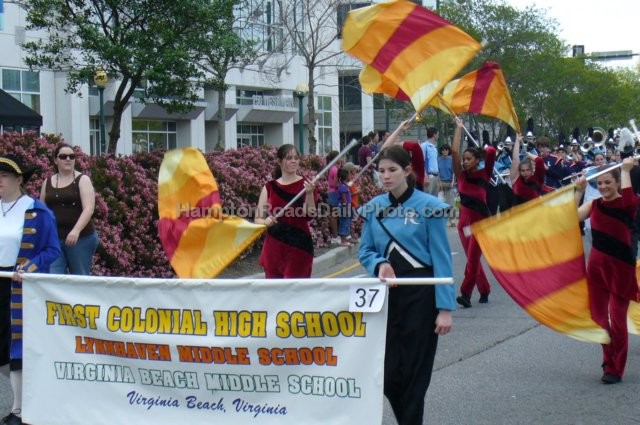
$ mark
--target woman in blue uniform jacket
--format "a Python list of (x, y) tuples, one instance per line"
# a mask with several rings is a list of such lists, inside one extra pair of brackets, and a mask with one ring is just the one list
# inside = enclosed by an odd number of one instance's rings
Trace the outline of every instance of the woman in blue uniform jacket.
[[(399, 277), (452, 277), (452, 259), (446, 232), (446, 222), (450, 207), (433, 196), (414, 189), (409, 154), (400, 147), (394, 146), (380, 152), (378, 171), (387, 194), (379, 195), (359, 210), (365, 221), (359, 251), (360, 262), (371, 275), (384, 279)], [(393, 287), (389, 290), (389, 302), (385, 356), (384, 393), (390, 402), (399, 425), (422, 424), (425, 397), (430, 381), (439, 335), (447, 334), (452, 329), (452, 312), (455, 308), (455, 289), (452, 285), (409, 285)]]
[(25, 167), (19, 158), (8, 155), (0, 158), (0, 271), (14, 271), (12, 278), (0, 278), (0, 371), (6, 374), (6, 365), (9, 365), (9, 376), (13, 392), (13, 404), (11, 412), (0, 421), (0, 425), (21, 425), (22, 365), (22, 277), (24, 272), (47, 273), (50, 265), (60, 254), (56, 224), (53, 214), (42, 202), (27, 195), (24, 191), (23, 186), (34, 171)]

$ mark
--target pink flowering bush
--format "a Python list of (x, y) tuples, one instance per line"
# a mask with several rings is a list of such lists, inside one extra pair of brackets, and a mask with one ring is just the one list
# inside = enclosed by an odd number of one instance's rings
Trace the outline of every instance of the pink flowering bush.
[[(173, 277), (174, 273), (164, 252), (157, 233), (158, 212), (157, 207), (158, 186), (157, 179), (164, 152), (157, 151), (126, 156), (105, 155), (92, 157), (85, 154), (77, 146), (76, 168), (91, 177), (96, 193), (96, 205), (93, 219), (101, 242), (94, 263), (92, 274), (110, 276), (155, 277)], [(270, 178), (276, 163), (276, 147), (266, 146), (260, 148), (248, 147), (236, 150), (209, 152), (205, 157), (217, 181), (224, 207), (228, 211), (252, 221), (261, 189)], [(51, 158), (56, 145), (64, 140), (55, 135), (37, 136), (33, 131), (24, 134), (6, 133), (0, 135), (0, 155), (11, 154), (20, 156), (27, 165), (38, 169), (25, 187), (30, 195), (38, 197), (43, 180), (56, 172)], [(329, 232), (327, 218), (318, 218), (311, 222), (312, 234), (316, 247), (327, 246)], [(302, 174), (311, 181), (324, 166), (324, 158), (314, 155), (303, 156), (301, 163)], [(361, 191), (360, 200), (362, 204), (378, 193), (370, 178), (364, 176), (359, 182)], [(326, 202), (327, 180), (325, 175), (316, 184), (320, 202)], [(357, 219), (353, 225), (354, 235), (359, 235), (361, 224)], [(248, 251), (261, 248), (262, 243), (259, 239)]]

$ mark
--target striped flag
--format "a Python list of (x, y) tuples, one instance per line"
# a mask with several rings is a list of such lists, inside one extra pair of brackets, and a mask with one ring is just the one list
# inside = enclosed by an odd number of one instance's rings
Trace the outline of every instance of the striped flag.
[[(631, 301), (629, 306), (628, 313), (628, 332), (636, 335), (640, 335), (640, 303), (635, 302)], [(637, 261), (636, 268), (636, 276), (640, 286), (640, 261)]]
[(485, 62), (481, 68), (447, 84), (444, 88), (442, 95), (433, 99), (430, 104), (448, 113), (453, 112), (454, 114), (469, 113), (484, 115), (496, 118), (505, 122), (518, 133), (521, 131), (517, 115), (502, 71), (496, 62)]
[(343, 50), (366, 64), (360, 76), (361, 87), (368, 93), (383, 92), (381, 87), (388, 80), (397, 88), (395, 92), (411, 101), (416, 111), (420, 112), (428, 105), (430, 100), (474, 57), (481, 48), (480, 44), (467, 34), (436, 14), (412, 2), (401, 0), (395, 0), (353, 10), (349, 12), (343, 28)]
[(585, 261), (574, 196), (574, 187), (571, 185), (511, 209), (497, 217), (492, 217), (473, 224), (472, 230), (495, 277), (509, 295), (537, 321), (554, 330), (579, 340), (597, 343), (609, 343), (609, 334), (592, 320), (589, 308)]
[(180, 278), (211, 278), (216, 276), (259, 236), (264, 231), (265, 226), (251, 223), (241, 218), (223, 215), (217, 184), (202, 153), (193, 147), (166, 151), (159, 173), (158, 203), (159, 217), (158, 228), (160, 240), (174, 270)]

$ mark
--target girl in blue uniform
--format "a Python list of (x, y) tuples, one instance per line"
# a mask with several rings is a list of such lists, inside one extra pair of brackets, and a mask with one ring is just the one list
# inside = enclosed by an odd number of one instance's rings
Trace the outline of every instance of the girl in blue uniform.
[[(361, 208), (364, 223), (359, 252), (360, 261), (370, 274), (383, 280), (396, 277), (452, 277), (452, 259), (446, 232), (447, 205), (433, 196), (414, 189), (410, 155), (398, 145), (385, 149), (380, 153), (378, 169), (384, 188), (388, 193), (376, 197)], [(430, 381), (439, 335), (447, 334), (452, 329), (452, 312), (455, 308), (455, 289), (453, 285), (428, 285), (418, 286), (406, 285), (389, 289), (384, 381), (384, 393), (390, 402), (399, 425), (419, 425), (423, 423), (424, 400)]]

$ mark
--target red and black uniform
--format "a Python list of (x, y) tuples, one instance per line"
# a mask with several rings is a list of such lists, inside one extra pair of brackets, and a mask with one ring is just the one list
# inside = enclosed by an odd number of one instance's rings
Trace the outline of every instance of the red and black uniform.
[[(267, 233), (259, 261), (265, 272), (265, 278), (310, 278), (313, 260), (313, 244), (308, 223), (311, 219), (304, 214), (304, 197), (302, 197), (279, 218), (276, 224), (268, 228)], [(265, 185), (268, 197), (267, 202), (271, 209), (270, 214), (275, 215), (300, 192), (304, 189), (304, 178), (296, 182), (284, 185), (272, 180)]]
[(487, 203), (487, 188), (492, 175), (497, 151), (492, 147), (487, 147), (485, 157), (485, 168), (472, 172), (464, 170), (460, 173), (458, 184), (461, 204), (460, 209), (460, 218), (458, 224), (458, 231), (461, 242), (466, 253), (467, 259), (463, 281), (460, 288), (461, 294), (470, 298), (476, 284), (481, 295), (488, 295), (490, 291), (490, 284), (480, 263), (481, 251), (477, 242), (473, 236), (467, 237), (464, 233), (463, 229), (471, 224), (486, 218), (490, 215)]
[(516, 205), (521, 204), (541, 196), (549, 190), (545, 190), (544, 180), (545, 178), (545, 169), (544, 160), (540, 157), (536, 157), (534, 163), (534, 174), (526, 179), (519, 175), (512, 187), (515, 198)]
[(593, 241), (593, 246), (588, 260), (587, 273), (591, 314), (594, 321), (608, 331), (611, 340), (610, 344), (603, 344), (604, 373), (622, 377), (625, 369), (628, 349), (627, 312), (631, 300), (638, 301), (640, 295), (636, 275), (636, 261), (631, 249), (630, 225), (635, 215), (639, 201), (632, 188), (626, 188), (622, 190), (622, 196), (608, 202), (601, 198), (593, 200), (590, 216)]

